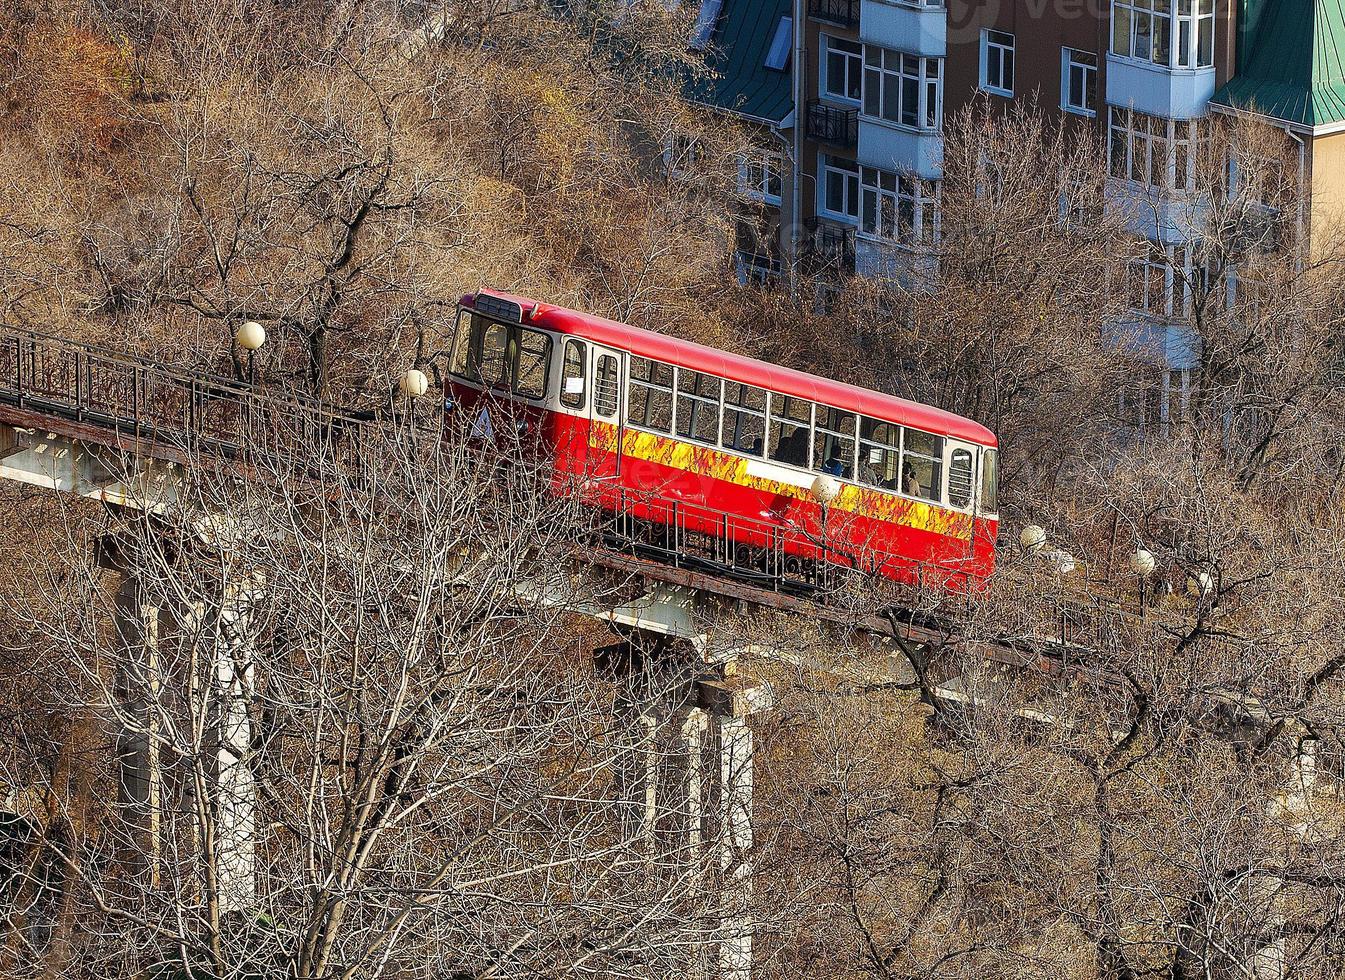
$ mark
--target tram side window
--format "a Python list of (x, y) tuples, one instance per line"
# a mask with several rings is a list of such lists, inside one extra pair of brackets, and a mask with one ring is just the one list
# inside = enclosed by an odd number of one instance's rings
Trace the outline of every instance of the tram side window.
[(993, 449), (984, 449), (982, 453), (982, 463), (980, 497), (978, 504), (978, 510), (983, 513), (990, 514), (997, 513), (998, 479), (998, 451)]
[(547, 374), (550, 363), (551, 339), (548, 335), (532, 330), (522, 329), (517, 331), (517, 339), (514, 393), (529, 399), (543, 399), (547, 391)]
[(974, 459), (970, 450), (958, 448), (952, 451), (949, 458), (948, 479), (948, 501), (954, 507), (965, 508), (969, 506), (972, 498), (974, 482)]
[(770, 458), (779, 462), (806, 468), (809, 460), (809, 440), (812, 417), (812, 403), (804, 399), (772, 393), (770, 403)]
[(724, 388), (723, 445), (732, 450), (759, 457), (763, 454), (766, 416), (766, 395), (765, 390), (736, 382), (725, 382)]
[(901, 490), (899, 474), (901, 427), (890, 422), (862, 417), (860, 429), (858, 480), (865, 485), (882, 489)]
[(595, 378), (594, 392), (595, 408), (600, 415), (609, 417), (617, 413), (619, 398), (618, 364), (616, 356), (604, 354), (599, 358)]
[(813, 449), (813, 469), (844, 479), (853, 479), (856, 444), (855, 438), (856, 418), (854, 414), (818, 404), (816, 411), (816, 416)]
[(902, 491), (910, 495), (937, 502), (941, 500), (942, 478), (943, 438), (913, 429), (907, 428), (904, 432), (904, 442), (902, 460)]
[(570, 409), (582, 409), (585, 402), (585, 346), (583, 342), (568, 338), (565, 342), (562, 366), (562, 386), (560, 396), (561, 404)]
[(719, 438), (721, 383), (719, 377), (679, 368), (677, 373), (678, 379), (677, 414), (677, 435), (710, 445), (718, 444)]
[(628, 411), (628, 423), (658, 432), (670, 433), (672, 429), (673, 391), (673, 369), (670, 365), (640, 357), (632, 357), (631, 362), (631, 375)]

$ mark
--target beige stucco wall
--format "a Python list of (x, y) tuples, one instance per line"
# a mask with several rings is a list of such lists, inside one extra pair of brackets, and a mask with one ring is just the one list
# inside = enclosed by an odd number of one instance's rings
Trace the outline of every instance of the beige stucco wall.
[(1309, 161), (1310, 183), (1309, 229), (1313, 253), (1319, 256), (1332, 242), (1339, 243), (1345, 242), (1345, 132), (1311, 139), (1310, 144)]

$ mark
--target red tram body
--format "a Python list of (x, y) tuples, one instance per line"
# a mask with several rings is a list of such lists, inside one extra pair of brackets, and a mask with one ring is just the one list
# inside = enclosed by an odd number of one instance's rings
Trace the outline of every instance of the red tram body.
[(653, 525), (720, 536), (747, 550), (775, 547), (795, 560), (864, 568), (904, 583), (975, 589), (993, 570), (996, 533), (997, 439), (991, 431), (971, 420), (931, 407), (574, 311), (507, 294), (484, 291), (462, 298), (451, 354), (445, 401), (472, 413), (478, 430), (489, 432), (509, 416), (527, 418), (554, 463), (554, 491)]

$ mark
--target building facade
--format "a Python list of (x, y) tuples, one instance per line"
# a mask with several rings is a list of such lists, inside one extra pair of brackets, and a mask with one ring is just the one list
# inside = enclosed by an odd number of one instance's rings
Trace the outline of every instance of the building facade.
[[(729, 49), (746, 42), (741, 27), (757, 9), (765, 30), (779, 30), (783, 17), (795, 26), (789, 67), (791, 116), (774, 134), (789, 144), (779, 206), (783, 271), (888, 277), (901, 274), (903, 253), (915, 255), (938, 238), (945, 120), (975, 98), (1005, 107), (1030, 98), (1039, 108), (1094, 131), (1107, 147), (1108, 199), (1146, 202), (1134, 232), (1151, 241), (1167, 270), (1139, 269), (1134, 274), (1163, 277), (1175, 295), (1173, 265), (1189, 254), (1193, 228), (1177, 218), (1194, 193), (1196, 148), (1213, 113), (1250, 114), (1283, 132), (1284, 158), (1308, 193), (1296, 218), (1301, 241), (1325, 240), (1345, 214), (1345, 0), (702, 0), (699, 11), (710, 27), (710, 43)], [(1133, 313), (1150, 357), (1162, 371), (1162, 417), (1181, 402), (1199, 358), (1198, 344), (1185, 334), (1173, 302), (1137, 303)], [(1136, 295), (1161, 297), (1163, 290), (1141, 289)]]

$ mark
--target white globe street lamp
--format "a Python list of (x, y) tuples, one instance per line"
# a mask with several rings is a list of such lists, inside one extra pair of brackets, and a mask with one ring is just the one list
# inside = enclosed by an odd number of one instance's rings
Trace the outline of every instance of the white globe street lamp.
[(255, 371), (254, 362), (255, 354), (266, 342), (267, 338), (266, 331), (260, 323), (249, 320), (241, 324), (235, 334), (235, 340), (239, 347), (248, 352), (248, 380), (250, 385), (255, 384)]
[(1189, 593), (1196, 596), (1205, 596), (1214, 591), (1214, 577), (1209, 571), (1198, 571), (1190, 574), (1187, 585)]
[(404, 396), (411, 399), (419, 398), (427, 393), (429, 388), (429, 381), (425, 373), (415, 368), (410, 368), (402, 375), (398, 383), (399, 389)]
[(235, 339), (239, 347), (250, 352), (258, 351), (265, 343), (268, 338), (264, 327), (256, 321), (246, 321), (236, 330)]
[(838, 480), (827, 474), (818, 474), (813, 481), (810, 490), (812, 496), (821, 506), (827, 506), (837, 498), (842, 490)]
[(1040, 552), (1045, 548), (1047, 541), (1046, 531), (1040, 525), (1030, 524), (1023, 528), (1019, 538), (1020, 545), (1025, 551)]
[(1156, 567), (1156, 559), (1152, 553), (1141, 547), (1136, 550), (1130, 557), (1130, 566), (1132, 571), (1141, 578), (1147, 578), (1152, 575)]

